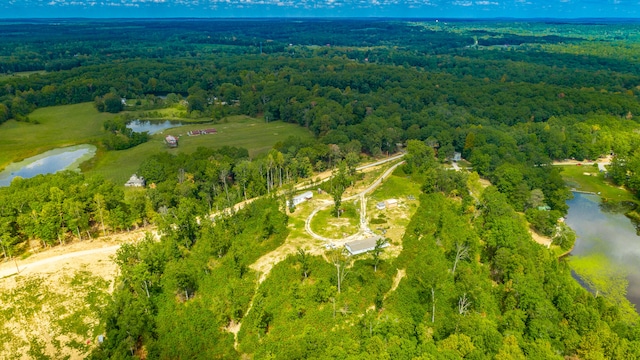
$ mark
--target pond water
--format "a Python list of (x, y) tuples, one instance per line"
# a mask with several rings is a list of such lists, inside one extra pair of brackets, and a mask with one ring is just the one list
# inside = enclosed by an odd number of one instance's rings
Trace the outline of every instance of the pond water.
[(144, 132), (146, 131), (150, 134), (154, 134), (158, 132), (162, 131), (166, 129), (176, 127), (182, 125), (182, 123), (178, 121), (171, 121), (167, 120), (163, 121), (133, 120), (127, 124), (127, 128), (131, 129), (135, 132)]
[(54, 149), (9, 165), (0, 174), (0, 186), (9, 186), (11, 182), (15, 177), (30, 178), (40, 174), (45, 174), (54, 173), (63, 170), (77, 170), (80, 163), (84, 162), (94, 156), (96, 151), (96, 147), (92, 145), (79, 145), (69, 147)]
[(640, 236), (638, 236), (636, 226), (624, 214), (625, 206), (609, 206), (602, 204), (598, 196), (578, 193), (574, 193), (574, 198), (568, 201), (569, 209), (566, 222), (577, 234), (577, 239), (571, 255), (578, 257), (598, 254), (603, 255), (613, 264), (618, 265), (627, 275), (628, 285), (627, 299), (640, 310), (640, 257)]

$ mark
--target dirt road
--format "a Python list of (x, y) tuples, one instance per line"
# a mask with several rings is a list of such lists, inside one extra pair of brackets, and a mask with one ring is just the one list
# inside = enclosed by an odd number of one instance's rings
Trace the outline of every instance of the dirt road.
[[(109, 236), (94, 240), (77, 242), (67, 245), (51, 248), (32, 255), (25, 260), (10, 261), (0, 264), (0, 281), (17, 274), (26, 275), (40, 273), (51, 273), (64, 266), (68, 268), (76, 269), (101, 263), (103, 265), (107, 263), (112, 263), (111, 256), (115, 254), (120, 245), (125, 242), (129, 242), (138, 240), (144, 237), (147, 231), (153, 231), (152, 227)], [(115, 270), (115, 264), (113, 264), (113, 270)]]
[[(146, 231), (153, 231), (153, 226), (134, 231), (118, 234), (87, 241), (81, 241), (66, 245), (53, 247), (32, 255), (23, 260), (11, 261), (0, 263), (0, 282), (19, 273), (23, 275), (41, 273), (51, 273), (63, 266), (73, 269), (77, 269), (99, 263), (103, 265), (107, 263), (112, 263), (110, 257), (115, 254), (117, 250), (123, 242), (133, 241), (143, 238)], [(362, 170), (402, 158), (404, 153), (357, 167), (358, 170)], [(234, 205), (233, 210), (237, 211), (257, 198), (253, 198)], [(331, 177), (332, 171), (327, 172), (316, 175), (315, 179), (323, 181)], [(101, 266), (108, 272), (115, 271), (115, 263), (113, 268)], [(211, 215), (213, 219), (217, 215), (223, 211)], [(103, 274), (112, 278), (112, 274)]]

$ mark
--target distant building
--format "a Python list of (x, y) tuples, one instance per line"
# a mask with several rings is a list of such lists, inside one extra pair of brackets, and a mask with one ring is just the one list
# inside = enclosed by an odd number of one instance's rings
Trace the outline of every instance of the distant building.
[(454, 152), (454, 155), (452, 161), (457, 162), (462, 160), (461, 155), (461, 153), (459, 152)]
[(376, 208), (379, 210), (384, 210), (386, 207), (385, 202), (379, 202), (376, 204)]
[[(353, 241), (349, 242), (344, 245), (346, 250), (348, 251), (350, 255), (356, 255), (368, 252), (374, 250), (376, 246), (376, 242), (383, 237), (378, 236), (374, 236), (366, 239)], [(386, 241), (382, 246), (383, 248), (390, 246)]]
[(597, 163), (599, 171), (600, 172), (605, 172), (606, 174), (607, 170), (605, 164), (601, 163)]
[(385, 204), (387, 208), (392, 208), (397, 207), (398, 203), (398, 200), (396, 199), (387, 199), (389, 200), (385, 200)]
[(126, 187), (145, 187), (145, 181), (143, 177), (138, 177), (137, 174), (133, 174), (130, 178), (125, 184)]
[(196, 130), (192, 130), (187, 133), (188, 136), (207, 135), (208, 134), (216, 134), (217, 132), (217, 130), (213, 128), (209, 128), (211, 129)]
[(167, 135), (165, 139), (167, 146), (173, 148), (178, 146), (178, 139), (171, 135)]
[[(293, 206), (296, 206), (304, 202), (313, 198), (313, 193), (312, 191), (308, 191), (293, 197), (292, 202), (293, 202)], [(291, 206), (288, 200), (287, 202), (287, 206)]]

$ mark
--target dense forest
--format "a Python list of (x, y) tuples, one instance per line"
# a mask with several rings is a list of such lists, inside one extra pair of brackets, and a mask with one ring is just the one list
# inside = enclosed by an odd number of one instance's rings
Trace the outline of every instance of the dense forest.
[[(594, 297), (573, 280), (567, 263), (531, 241), (527, 226), (551, 236), (571, 194), (553, 160), (571, 158), (580, 160), (613, 154), (611, 181), (640, 193), (640, 76), (637, 25), (622, 23), (591, 24), (460, 21), (443, 22), (372, 20), (219, 20), (160, 21), (152, 20), (0, 22), (0, 122), (30, 121), (29, 114), (36, 108), (93, 101), (97, 110), (122, 114), (106, 124), (105, 152), (137, 146), (149, 137), (126, 130), (129, 111), (155, 118), (158, 110), (182, 104), (186, 117), (216, 121), (239, 114), (296, 124), (312, 131), (314, 139), (289, 138), (255, 159), (244, 148), (199, 149), (191, 154), (158, 153), (144, 160), (138, 171), (152, 187), (129, 192), (104, 179), (68, 172), (14, 181), (10, 187), (0, 188), (0, 239), (5, 258), (25, 250), (29, 239), (38, 239), (46, 246), (155, 223), (163, 237), (121, 247), (116, 258), (121, 274), (102, 318), (108, 340), (94, 351), (93, 358), (309, 358), (390, 359), (473, 358), (640, 358), (637, 314), (602, 297)], [(420, 206), (403, 235), (400, 256), (374, 260), (370, 256), (348, 257), (336, 249), (317, 256), (301, 250), (275, 265), (263, 282), (249, 265), (287, 239), (289, 217), (283, 201), (293, 194), (292, 184), (340, 164), (352, 174), (363, 156), (377, 156), (405, 150), (407, 163), (396, 173), (421, 184)], [(471, 190), (474, 177), (441, 168), (457, 152), (472, 165), (474, 172), (492, 183), (480, 195)], [(252, 197), (263, 197), (236, 213), (219, 216), (215, 222), (196, 221)], [(391, 284), (399, 269), (407, 275), (395, 287)], [(226, 330), (242, 324), (236, 336)], [(566, 250), (572, 242), (559, 244)]]

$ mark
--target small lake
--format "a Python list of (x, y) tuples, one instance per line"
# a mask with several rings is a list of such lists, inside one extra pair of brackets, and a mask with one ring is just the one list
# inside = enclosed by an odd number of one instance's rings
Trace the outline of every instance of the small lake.
[(594, 195), (574, 193), (574, 198), (568, 201), (569, 209), (566, 222), (577, 234), (577, 239), (571, 255), (577, 257), (588, 256), (597, 254), (604, 255), (611, 263), (620, 266), (627, 274), (628, 286), (626, 298), (640, 310), (640, 238), (637, 234), (636, 226), (625, 216), (623, 207), (614, 207), (603, 205), (599, 197)]
[(9, 186), (11, 182), (15, 177), (30, 178), (40, 174), (46, 174), (53, 173), (64, 170), (78, 170), (80, 164), (94, 156), (96, 152), (96, 146), (85, 144), (51, 150), (15, 163), (9, 164), (0, 174), (0, 186)]
[(127, 124), (127, 128), (131, 129), (135, 132), (147, 132), (150, 134), (154, 134), (162, 131), (169, 128), (177, 127), (182, 125), (182, 123), (178, 121), (173, 121), (167, 120), (163, 121), (133, 120)]

